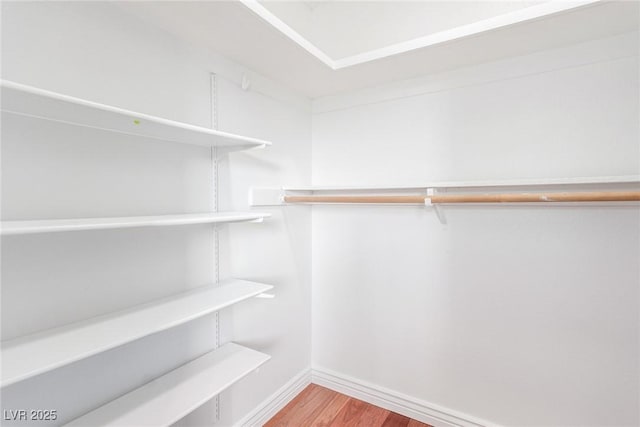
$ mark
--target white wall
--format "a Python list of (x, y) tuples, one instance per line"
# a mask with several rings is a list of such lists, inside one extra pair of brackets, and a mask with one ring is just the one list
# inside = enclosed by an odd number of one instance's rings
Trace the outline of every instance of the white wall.
[[(310, 182), (310, 115), (307, 102), (264, 80), (253, 83), (251, 93), (237, 87), (244, 68), (213, 55), (198, 51), (122, 12), (116, 5), (97, 2), (2, 2), (2, 78), (121, 107), (205, 126), (211, 126), (210, 73), (218, 73), (217, 102), (219, 129), (274, 140), (272, 149), (230, 154), (222, 159), (219, 173), (220, 209), (246, 209), (248, 186), (260, 183), (274, 185), (283, 181)], [(160, 214), (209, 211), (213, 187), (211, 153), (208, 148), (153, 141), (25, 119), (3, 118), (2, 137), (2, 219), (17, 219)], [(134, 305), (211, 282), (215, 276), (213, 227), (204, 225), (161, 229), (138, 229), (7, 237), (2, 242), (2, 335), (6, 339)], [(221, 396), (220, 425), (231, 425), (310, 364), (310, 215), (306, 209), (288, 213), (288, 221), (279, 212), (262, 224), (239, 224), (220, 228), (220, 276), (253, 279), (276, 285), (274, 300), (251, 300), (221, 313), (222, 341), (233, 340), (273, 355), (269, 363)], [(211, 349), (215, 341), (214, 316), (207, 317), (3, 389), (2, 409), (58, 409), (61, 424)], [(206, 404), (182, 424), (209, 425), (214, 417), (214, 405)]]
[[(498, 207), (488, 206), (445, 208), (446, 224), (441, 224), (433, 212), (417, 207), (318, 206), (313, 207), (313, 368), (408, 396), (427, 406), (438, 405), (491, 424), (551, 426), (639, 425), (639, 356), (640, 210), (636, 207), (607, 205), (592, 207)], [(570, 177), (638, 174), (640, 170), (638, 79), (638, 34), (628, 35), (513, 59), (314, 102), (313, 133), (313, 185), (417, 185), (432, 181)]]
[[(636, 207), (509, 208), (501, 207), (446, 208), (446, 225), (419, 207), (314, 207), (312, 225), (308, 207), (273, 209), (274, 217), (263, 224), (240, 224), (221, 229), (221, 274), (274, 283), (277, 299), (248, 301), (222, 313), (222, 336), (272, 354), (271, 362), (221, 396), (221, 425), (231, 425), (310, 364), (310, 343), (315, 368), (383, 387), (499, 425), (638, 425), (640, 213)], [(637, 33), (328, 99), (317, 100), (313, 124), (313, 184), (392, 185), (438, 180), (536, 178), (633, 174), (639, 173)], [(243, 67), (194, 49), (124, 13), (116, 5), (99, 3), (2, 3), (2, 76), (8, 79), (130, 109), (206, 126), (210, 124), (209, 72), (218, 72), (218, 116), (220, 128), (275, 140), (272, 149), (232, 154), (220, 164), (220, 208), (245, 209), (249, 186), (305, 185), (311, 178), (310, 116), (303, 101), (263, 81), (245, 93), (238, 86)], [(212, 171), (208, 149), (110, 135), (21, 119), (2, 123), (2, 214), (5, 219), (194, 212), (209, 209)], [(125, 307), (212, 281), (214, 250), (211, 226), (196, 226), (156, 230), (128, 230), (2, 238), (2, 332), (5, 339)], [(58, 409), (64, 422), (209, 349), (213, 344), (213, 315), (201, 320), (148, 338), (7, 388), (2, 395), (3, 409), (28, 408)], [(213, 407), (209, 403), (184, 420), (184, 424), (203, 425), (211, 422)], [(313, 305), (310, 298), (310, 259), (313, 264)], [(313, 307), (313, 341), (309, 319)]]

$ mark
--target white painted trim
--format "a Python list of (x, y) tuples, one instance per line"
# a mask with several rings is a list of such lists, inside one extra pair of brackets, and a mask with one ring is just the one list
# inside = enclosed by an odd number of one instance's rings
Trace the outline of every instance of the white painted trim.
[(335, 61), (296, 31), (259, 3), (258, 0), (240, 0), (241, 3), (265, 21), (297, 44), (333, 70), (335, 70)]
[(366, 402), (437, 427), (471, 427), (498, 426), (497, 424), (484, 420), (429, 402), (414, 398), (405, 394), (341, 374), (324, 368), (314, 367), (312, 371), (312, 382), (319, 385), (361, 400)]
[(544, 3), (461, 26), (456, 27), (425, 36), (347, 57), (334, 61), (334, 69), (341, 69), (388, 57), (431, 46), (452, 41), (508, 26), (545, 17), (558, 13), (595, 3), (601, 0), (557, 1), (552, 1)]
[(453, 28), (392, 45), (339, 59), (332, 58), (266, 8), (260, 4), (258, 0), (240, 0), (241, 3), (277, 30), (311, 54), (334, 71), (392, 56), (480, 34), (508, 26), (542, 18), (600, 2), (602, 0), (552, 0), (544, 3)]
[(311, 383), (311, 369), (307, 368), (299, 373), (279, 389), (272, 395), (260, 404), (252, 411), (235, 424), (235, 426), (249, 427), (262, 426), (295, 397), (306, 387)]

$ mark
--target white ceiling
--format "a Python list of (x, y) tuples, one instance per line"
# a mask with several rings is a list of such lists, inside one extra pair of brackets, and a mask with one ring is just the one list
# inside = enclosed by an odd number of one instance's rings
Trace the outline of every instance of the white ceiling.
[(327, 1), (320, 7), (316, 7), (319, 3), (287, 1), (258, 0), (261, 5), (334, 60), (340, 59), (393, 45), (484, 20), (548, 2), (548, 0), (522, 1), (365, 1)]
[[(118, 6), (194, 45), (213, 50), (308, 97), (315, 98), (449, 70), (456, 68), (609, 36), (638, 29), (639, 3), (635, 1), (592, 2), (540, 1), (525, 2), (530, 7), (520, 8), (523, 4), (488, 2), (484, 6), (466, 9), (458, 14), (456, 8), (469, 6), (468, 2), (398, 2), (322, 2), (312, 1), (268, 4), (264, 6), (256, 0), (235, 1), (176, 1), (122, 2)], [(362, 19), (353, 16), (368, 16)]]

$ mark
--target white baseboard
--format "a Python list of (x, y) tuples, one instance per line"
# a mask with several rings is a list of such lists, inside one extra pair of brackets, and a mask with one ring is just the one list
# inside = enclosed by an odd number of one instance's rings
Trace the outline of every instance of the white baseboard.
[(235, 425), (245, 427), (255, 427), (262, 426), (304, 389), (311, 383), (322, 386), (366, 402), (437, 427), (499, 427), (497, 424), (435, 404), (417, 399), (389, 389), (357, 379), (323, 368), (316, 368), (303, 370), (284, 385)]
[(235, 424), (236, 426), (249, 427), (253, 427), (262, 426), (304, 389), (311, 383), (311, 369), (305, 369), (295, 376), (272, 395), (264, 401), (256, 408)]
[(322, 368), (314, 367), (311, 373), (311, 382), (369, 403), (400, 414), (436, 427), (477, 427), (498, 426), (494, 423), (484, 420), (405, 395), (401, 393)]

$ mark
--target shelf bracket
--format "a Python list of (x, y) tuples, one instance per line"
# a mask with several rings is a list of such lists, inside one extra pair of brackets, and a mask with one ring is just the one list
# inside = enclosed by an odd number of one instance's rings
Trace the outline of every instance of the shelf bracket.
[(254, 188), (249, 189), (249, 206), (277, 206), (284, 205), (284, 199), (285, 193), (284, 189), (280, 188)]
[(255, 298), (266, 299), (271, 299), (275, 298), (275, 294), (267, 293), (261, 293), (257, 295), (256, 294)]

